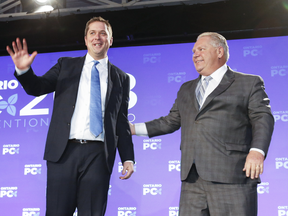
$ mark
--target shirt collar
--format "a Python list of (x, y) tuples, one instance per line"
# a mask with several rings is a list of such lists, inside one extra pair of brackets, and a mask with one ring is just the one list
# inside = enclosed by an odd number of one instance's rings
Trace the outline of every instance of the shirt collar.
[[(225, 64), (219, 68), (214, 72), (210, 75), (213, 79), (219, 83), (222, 79), (228, 68), (227, 64)], [(202, 81), (206, 76), (201, 76)]]
[[(99, 64), (104, 66), (107, 67), (108, 63), (108, 56), (104, 58), (96, 61), (100, 62), (99, 63)], [(93, 57), (87, 52), (85, 59), (85, 64), (90, 63), (94, 61)]]

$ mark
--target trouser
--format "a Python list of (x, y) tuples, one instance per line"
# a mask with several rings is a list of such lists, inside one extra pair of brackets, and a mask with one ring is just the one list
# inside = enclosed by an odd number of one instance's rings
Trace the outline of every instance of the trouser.
[(182, 181), (181, 192), (179, 214), (179, 216), (257, 216), (257, 181), (255, 181), (248, 179), (246, 184), (229, 184), (206, 181), (201, 178), (198, 174), (194, 163), (186, 181)]
[(107, 168), (105, 157), (104, 145), (103, 142), (92, 142), (84, 144), (76, 143), (69, 141), (66, 149), (63, 155), (59, 161), (55, 163), (53, 162), (47, 161), (47, 186), (46, 209), (46, 216), (72, 216), (77, 207), (78, 212), (78, 216), (103, 216), (105, 213), (107, 201), (107, 196), (109, 188), (110, 174)]

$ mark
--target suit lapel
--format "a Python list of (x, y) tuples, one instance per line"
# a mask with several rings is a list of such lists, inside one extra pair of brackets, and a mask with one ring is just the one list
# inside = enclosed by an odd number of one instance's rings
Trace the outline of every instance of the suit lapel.
[(197, 85), (200, 79), (201, 79), (201, 75), (199, 75), (199, 76), (194, 82), (193, 81), (191, 86), (189, 92), (191, 92), (190, 97), (191, 95), (191, 100), (193, 104), (195, 109), (198, 110), (199, 110), (199, 107), (198, 102), (196, 96), (196, 92), (195, 94), (197, 86)]
[(232, 70), (228, 67), (228, 69), (223, 77), (221, 81), (214, 91), (207, 97), (204, 103), (199, 112), (205, 108), (215, 97), (223, 92), (234, 82), (235, 78), (235, 76)]
[(112, 67), (112, 63), (111, 65), (110, 61), (108, 61), (108, 80), (107, 91), (105, 103), (105, 109), (107, 109), (108, 102), (110, 98), (111, 92), (113, 87), (113, 83), (114, 71)]

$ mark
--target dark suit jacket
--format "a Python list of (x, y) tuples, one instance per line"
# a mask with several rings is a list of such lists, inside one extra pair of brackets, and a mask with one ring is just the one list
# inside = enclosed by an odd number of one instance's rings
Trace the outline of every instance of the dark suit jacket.
[(168, 115), (146, 123), (149, 137), (170, 133), (181, 128), (181, 180), (186, 179), (194, 160), (196, 165), (199, 176), (204, 180), (227, 183), (245, 183), (247, 178), (242, 170), (244, 166), (246, 158), (250, 148), (257, 148), (262, 150), (267, 154), (274, 126), (274, 119), (271, 113), (268, 97), (264, 90), (264, 84), (262, 78), (258, 76), (239, 73), (228, 69), (219, 85), (207, 98), (201, 109), (199, 111), (195, 91), (199, 78), (185, 83), (181, 86), (174, 104)]
[[(55, 94), (53, 112), (47, 137), (45, 149), (44, 159), (49, 161), (56, 162), (60, 159), (66, 147), (70, 132), (70, 124), (76, 102), (80, 77), (86, 56), (74, 58), (60, 58), (57, 64), (52, 67), (47, 73), (40, 77), (36, 76), (31, 68), (27, 73), (19, 76), (15, 73), (16, 77), (22, 85), (26, 92), (31, 95), (38, 96), (56, 91)], [(111, 173), (114, 164), (116, 148), (118, 149), (122, 162), (129, 160), (134, 161), (134, 152), (127, 114), (129, 98), (129, 76), (125, 73), (115, 66), (108, 62), (108, 83), (105, 108), (104, 124), (105, 130), (105, 149), (108, 168)]]

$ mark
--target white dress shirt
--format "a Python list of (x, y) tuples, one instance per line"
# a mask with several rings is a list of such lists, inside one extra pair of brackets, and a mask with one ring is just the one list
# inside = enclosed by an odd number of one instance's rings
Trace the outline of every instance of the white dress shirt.
[(77, 98), (73, 115), (71, 121), (71, 126), (69, 139), (78, 139), (93, 140), (104, 141), (104, 137), (105, 133), (104, 128), (104, 122), (105, 102), (107, 90), (108, 80), (108, 57), (100, 60), (96, 67), (99, 72), (100, 83), (101, 93), (102, 119), (103, 125), (103, 131), (97, 138), (92, 134), (90, 130), (90, 97), (91, 75), (91, 71), (94, 64), (94, 59), (87, 53), (81, 75), (78, 90)]
[[(222, 79), (228, 68), (226, 64), (223, 65), (223, 66), (219, 68), (209, 76), (213, 77), (212, 78), (209, 82), (209, 83), (205, 91), (204, 98), (203, 96), (202, 104), (200, 104), (200, 108), (203, 105), (206, 99), (215, 89), (218, 86)], [(148, 133), (147, 128), (145, 123), (135, 123), (135, 131), (136, 135), (141, 136), (148, 136)], [(265, 155), (265, 154), (263, 150), (256, 148), (251, 148), (250, 151), (252, 150), (260, 152), (264, 157)], [(200, 81), (199, 81), (196, 88), (199, 88), (200, 86)], [(201, 76), (201, 81), (203, 81), (203, 79), (207, 76)]]

